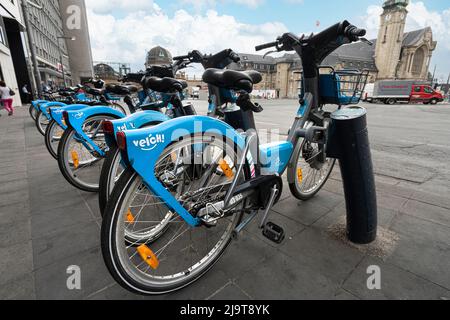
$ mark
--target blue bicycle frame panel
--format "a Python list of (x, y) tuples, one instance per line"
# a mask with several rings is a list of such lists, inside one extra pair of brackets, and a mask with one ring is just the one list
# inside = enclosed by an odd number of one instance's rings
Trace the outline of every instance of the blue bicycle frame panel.
[(194, 227), (200, 225), (199, 219), (193, 217), (173, 196), (157, 179), (153, 171), (161, 154), (172, 142), (177, 141), (183, 137), (199, 134), (208, 134), (225, 136), (237, 145), (240, 150), (245, 149), (245, 138), (230, 126), (223, 122), (206, 116), (187, 116), (164, 122), (157, 126), (135, 130), (125, 131), (127, 144), (127, 153), (129, 161), (133, 168), (142, 178), (147, 187), (168, 206), (170, 210), (176, 212), (190, 225)]
[(97, 106), (99, 107), (90, 107), (78, 110), (67, 111), (67, 121), (66, 125), (71, 127), (76, 133), (78, 138), (82, 139), (81, 143), (91, 152), (97, 152), (100, 156), (104, 157), (106, 155), (104, 151), (99, 148), (86, 134), (82, 129), (83, 125), (87, 119), (93, 116), (100, 115), (104, 115), (111, 116), (117, 118), (123, 118), (126, 116), (124, 114), (116, 110), (109, 107)]

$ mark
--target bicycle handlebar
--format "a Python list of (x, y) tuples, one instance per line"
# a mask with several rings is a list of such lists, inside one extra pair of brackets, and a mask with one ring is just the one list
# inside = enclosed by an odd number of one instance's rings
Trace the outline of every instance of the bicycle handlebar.
[(181, 60), (185, 60), (190, 58), (190, 56), (188, 55), (184, 55), (182, 56), (177, 56), (173, 58), (173, 60), (177, 60), (177, 61)]
[(279, 43), (278, 39), (277, 41), (265, 44), (260, 45), (255, 47), (256, 52), (257, 51), (260, 51), (266, 49), (274, 47), (277, 47)]
[(355, 26), (351, 25), (347, 27), (344, 32), (345, 34), (350, 40), (355, 41), (359, 40), (359, 38), (364, 36), (366, 35), (366, 31), (367, 30), (358, 28)]
[(320, 45), (325, 46), (332, 40), (337, 40), (335, 39), (331, 39), (339, 35), (346, 37), (351, 42), (360, 40), (360, 38), (366, 35), (366, 30), (358, 28), (347, 21), (344, 21), (325, 30), (318, 34), (307, 37), (303, 35), (300, 39), (291, 33), (287, 33), (277, 39), (277, 41), (269, 43), (256, 46), (254, 50), (259, 51), (271, 48), (275, 48), (279, 51), (289, 51), (293, 50), (295, 45), (305, 44), (310, 43), (314, 43), (315, 46), (320, 43)]

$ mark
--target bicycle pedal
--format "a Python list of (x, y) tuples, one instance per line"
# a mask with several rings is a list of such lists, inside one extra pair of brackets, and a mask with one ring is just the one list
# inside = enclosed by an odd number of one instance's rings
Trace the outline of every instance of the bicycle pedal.
[(280, 244), (285, 238), (285, 232), (283, 228), (271, 222), (268, 222), (264, 227), (262, 233), (264, 236), (273, 242)]

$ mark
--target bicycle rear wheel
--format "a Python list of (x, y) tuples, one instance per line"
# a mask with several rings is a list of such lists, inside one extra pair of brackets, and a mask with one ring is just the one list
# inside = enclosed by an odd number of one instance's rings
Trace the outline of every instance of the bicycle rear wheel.
[(115, 145), (110, 148), (107, 154), (104, 162), (102, 168), (99, 183), (99, 204), (100, 212), (103, 218), (105, 209), (115, 185), (126, 168), (125, 168), (121, 162), (122, 158), (119, 149)]
[(37, 114), (35, 121), (36, 127), (40, 134), (44, 136), (47, 127), (50, 122), (50, 121), (42, 111), (39, 111)]
[[(124, 107), (120, 104), (115, 102), (111, 102), (113, 103), (110, 103), (109, 107), (111, 107), (111, 108), (116, 110), (124, 114), (124, 115), (128, 115), (127, 114), (125, 107)], [(130, 114), (132, 113), (130, 109), (129, 115)]]
[[(86, 148), (85, 143), (72, 128), (68, 128), (64, 133), (58, 147), (58, 164), (61, 171), (66, 180), (78, 189), (88, 192), (99, 192), (99, 179), (104, 157)], [(106, 120), (111, 120), (116, 119), (109, 115), (96, 115), (87, 119), (83, 125), (83, 131), (102, 151), (107, 152), (107, 145), (105, 141), (105, 137), (103, 132), (102, 123)]]
[(47, 149), (53, 158), (56, 159), (58, 158), (58, 146), (63, 134), (64, 134), (64, 129), (60, 127), (56, 121), (52, 120), (47, 127), (45, 133), (45, 142)]
[(29, 108), (29, 113), (31, 117), (34, 121), (36, 120), (37, 112), (37, 111), (34, 107), (32, 103)]
[[(217, 221), (217, 225), (211, 228), (205, 226), (191, 227), (178, 215), (170, 211), (163, 201), (154, 195), (147, 187), (140, 176), (129, 167), (122, 175), (114, 189), (105, 211), (101, 234), (101, 241), (103, 257), (108, 269), (117, 282), (126, 289), (142, 294), (162, 294), (180, 289), (199, 279), (203, 275), (219, 260), (231, 241), (232, 232), (241, 220), (244, 208), (243, 204), (238, 205), (232, 212)], [(223, 198), (231, 182), (230, 173), (237, 174), (237, 146), (223, 138), (210, 139), (210, 137), (186, 137), (181, 141), (174, 143), (164, 151), (154, 170), (157, 178), (188, 210), (194, 217), (200, 209)], [(189, 162), (192, 157), (188, 150), (194, 150), (194, 145), (204, 145), (200, 164), (196, 163), (197, 169)], [(226, 163), (229, 168), (228, 177), (218, 168), (218, 163)], [(239, 179), (243, 180), (249, 178), (249, 171), (247, 168)]]

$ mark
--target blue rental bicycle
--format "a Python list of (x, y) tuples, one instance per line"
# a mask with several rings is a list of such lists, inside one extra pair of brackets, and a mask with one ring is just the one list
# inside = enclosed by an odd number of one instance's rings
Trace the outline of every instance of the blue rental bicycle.
[[(81, 190), (88, 192), (99, 192), (99, 179), (104, 160), (109, 150), (105, 137), (103, 123), (108, 120), (115, 120), (125, 118), (126, 114), (112, 108), (103, 106), (91, 107), (82, 109), (68, 106), (62, 109), (64, 123), (57, 123), (56, 128), (60, 127), (64, 131), (61, 137), (53, 135), (49, 129), (49, 135), (54, 141), (59, 139), (57, 155), (58, 165), (62, 174), (69, 183)], [(181, 91), (187, 88), (186, 82), (168, 78), (149, 77), (145, 79), (144, 90), (151, 95), (166, 90), (167, 85)], [(157, 110), (161, 107), (170, 107), (173, 99), (173, 93), (169, 94), (163, 94), (161, 103), (153, 102), (138, 106), (144, 110)], [(184, 59), (179, 59), (170, 69), (170, 75), (175, 69), (179, 70), (188, 66), (191, 61)], [(183, 115), (191, 115), (196, 113), (191, 105), (183, 105), (182, 107), (173, 109), (177, 112), (182, 109)], [(150, 75), (160, 71), (164, 77), (168, 72), (166, 67), (155, 67), (150, 70)], [(123, 99), (133, 113), (137, 107), (133, 105), (131, 97), (127, 96)], [(109, 86), (109, 91), (117, 94), (124, 90), (124, 86), (117, 86), (113, 91)], [(184, 100), (181, 93), (180, 100)]]
[[(367, 77), (367, 73), (352, 71), (347, 74), (334, 71), (323, 75), (319, 73), (319, 65), (329, 54), (342, 45), (363, 39), (366, 32), (345, 21), (335, 25), (316, 35), (298, 37), (290, 33), (285, 34), (272, 43), (258, 46), (257, 50), (274, 47), (277, 51), (296, 51), (302, 60), (304, 76), (303, 83), (304, 93), (299, 110), (287, 140), (260, 146), (254, 119), (254, 112), (261, 112), (263, 108), (251, 101), (249, 94), (255, 84), (261, 81), (261, 75), (255, 72), (209, 69), (204, 73), (203, 80), (216, 90), (216, 102), (230, 104), (225, 111), (225, 122), (210, 117), (196, 116), (173, 119), (149, 128), (118, 132), (116, 138), (124, 159), (129, 165), (118, 181), (106, 208), (101, 231), (101, 243), (104, 260), (115, 280), (126, 289), (143, 294), (161, 294), (180, 289), (199, 279), (220, 259), (231, 240), (260, 214), (259, 225), (266, 237), (275, 242), (282, 242), (284, 235), (283, 228), (267, 221), (270, 210), (280, 197), (283, 183), (280, 176), (289, 168), (297, 168), (300, 156), (307, 159), (307, 164), (325, 179), (330, 166), (327, 157), (327, 141), (329, 117), (322, 107), (326, 102), (340, 106), (359, 102)], [(315, 146), (313, 150), (302, 151), (306, 141)], [(299, 174), (297, 180), (307, 179)]]
[[(130, 89), (131, 88), (117, 85), (108, 85), (103, 89), (98, 89), (85, 86), (83, 87), (78, 87), (79, 90), (83, 90), (81, 94), (78, 90), (73, 96), (70, 91), (67, 94), (66, 98), (57, 102), (58, 103), (63, 103), (67, 105), (74, 104), (84, 104), (87, 106), (108, 106), (121, 112), (126, 114), (126, 108), (119, 103), (122, 97), (130, 94)], [(45, 137), (46, 130), (51, 121), (50, 112), (49, 108), (59, 106), (52, 103), (43, 103), (39, 104), (35, 122), (37, 130)], [(88, 93), (93, 98), (88, 98), (84, 92)], [(130, 112), (134, 112), (134, 109), (131, 109)]]
[[(46, 104), (41, 104), (39, 107), (40, 111), (48, 123), (49, 124), (41, 129), (45, 129), (45, 142), (47, 149), (54, 159), (58, 158), (57, 152), (59, 143), (63, 134), (67, 127), (62, 118), (62, 112), (65, 110), (69, 111), (74, 110), (79, 110), (87, 107), (96, 106), (104, 106), (106, 105), (124, 114), (125, 110), (122, 106), (119, 107), (112, 105), (106, 101), (90, 100), (78, 100), (68, 101), (66, 103), (58, 102), (50, 102)], [(108, 85), (106, 91), (108, 95), (114, 94), (116, 99), (122, 95), (124, 98), (124, 102), (128, 100), (126, 99), (138, 89), (134, 86), (124, 85)], [(61, 108), (61, 111), (55, 112), (57, 108)], [(128, 108), (131, 110), (135, 113), (135, 108)], [(59, 121), (54, 120), (56, 116)], [(110, 100), (113, 96), (109, 96)]]
[[(118, 131), (141, 128), (155, 125), (173, 118), (197, 114), (190, 104), (186, 105), (181, 102), (183, 99), (181, 92), (177, 93), (164, 92), (162, 98), (162, 103), (153, 98), (146, 108), (147, 110), (160, 111), (161, 107), (167, 106), (168, 108), (165, 115), (150, 113), (137, 114), (123, 119), (116, 120), (109, 122), (105, 122), (105, 133), (113, 137), (106, 140), (109, 148), (106, 158), (103, 165), (100, 177), (99, 194), (99, 205), (102, 215), (115, 184), (125, 169), (125, 165), (121, 158), (120, 151), (114, 138)], [(236, 63), (240, 61), (239, 57), (232, 49), (227, 49), (213, 55), (203, 55), (197, 50), (190, 52), (187, 56), (174, 57), (175, 63), (170, 70), (162, 70), (165, 72), (170, 71), (171, 74), (166, 74), (167, 77), (174, 77), (181, 65), (183, 68), (192, 63), (200, 63), (205, 69), (210, 68), (218, 68), (222, 69), (232, 63)], [(152, 83), (149, 78), (152, 76), (163, 75), (162, 71), (154, 70), (153, 67), (151, 71), (144, 80), (144, 85), (154, 93)], [(223, 113), (217, 108), (210, 107), (208, 114), (209, 116), (218, 117), (223, 117)], [(170, 102), (168, 105), (165, 101)]]

